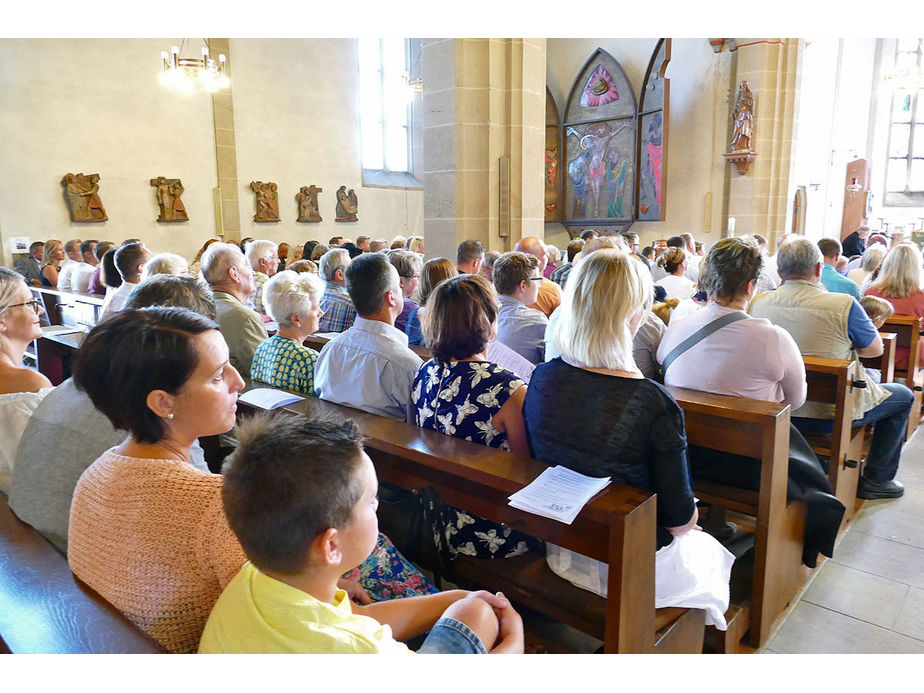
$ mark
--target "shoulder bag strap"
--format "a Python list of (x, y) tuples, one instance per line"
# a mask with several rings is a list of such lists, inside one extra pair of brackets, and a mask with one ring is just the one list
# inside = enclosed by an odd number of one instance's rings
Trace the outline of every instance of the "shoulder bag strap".
[(703, 326), (689, 337), (676, 346), (665, 358), (662, 364), (662, 374), (667, 372), (666, 371), (676, 358), (714, 332), (725, 326), (743, 319), (747, 319), (751, 317), (742, 311), (737, 311), (720, 317)]

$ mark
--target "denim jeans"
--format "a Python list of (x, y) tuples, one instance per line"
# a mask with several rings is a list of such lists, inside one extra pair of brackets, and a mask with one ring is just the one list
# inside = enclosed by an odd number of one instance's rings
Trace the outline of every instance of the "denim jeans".
[(420, 654), (486, 654), (486, 648), (476, 633), (463, 623), (455, 619), (442, 617), (437, 622), (431, 630), (421, 646), (417, 651)]
[[(863, 476), (870, 481), (878, 483), (893, 479), (898, 469), (900, 455), (908, 419), (913, 402), (913, 393), (908, 387), (894, 382), (880, 385), (891, 393), (889, 397), (876, 407), (867, 411), (862, 418), (853, 421), (851, 426), (856, 427), (875, 422), (871, 446), (863, 472)], [(831, 422), (814, 419), (794, 418), (793, 422), (800, 430), (815, 432), (823, 430), (831, 431)]]

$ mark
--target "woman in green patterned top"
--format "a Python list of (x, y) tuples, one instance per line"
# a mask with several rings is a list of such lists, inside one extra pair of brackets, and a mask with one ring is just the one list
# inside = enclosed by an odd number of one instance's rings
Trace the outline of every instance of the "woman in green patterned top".
[(279, 324), (278, 333), (264, 342), (256, 349), (251, 368), (251, 378), (277, 387), (314, 396), (314, 371), (318, 352), (302, 345), (305, 338), (317, 331), (319, 318), (323, 314), (318, 304), (324, 292), (323, 284), (317, 274), (301, 273), (285, 270), (276, 274), (265, 283), (263, 290), (263, 301), (269, 316)]

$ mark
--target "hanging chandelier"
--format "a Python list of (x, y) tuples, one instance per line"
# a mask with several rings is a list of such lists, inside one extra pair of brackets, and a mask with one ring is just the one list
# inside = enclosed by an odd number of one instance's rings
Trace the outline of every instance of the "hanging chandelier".
[(202, 38), (201, 57), (183, 57), (183, 50), (187, 44), (185, 38), (180, 47), (172, 46), (169, 54), (165, 51), (161, 52), (163, 70), (160, 76), (161, 83), (166, 86), (176, 88), (182, 91), (191, 92), (197, 83), (207, 91), (214, 92), (229, 85), (230, 81), (224, 73), (227, 57), (223, 54), (219, 54), (217, 61), (212, 57), (207, 41)]

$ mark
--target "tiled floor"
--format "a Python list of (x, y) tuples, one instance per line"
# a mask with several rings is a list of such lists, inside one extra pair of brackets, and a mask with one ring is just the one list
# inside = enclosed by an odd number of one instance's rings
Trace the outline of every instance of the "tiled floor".
[(865, 501), (854, 521), (837, 546), (834, 557), (826, 561), (808, 588), (761, 652), (768, 653), (819, 653), (842, 654), (867, 653), (924, 653), (924, 425), (904, 447), (898, 478), (905, 484), (905, 495), (898, 500)]

